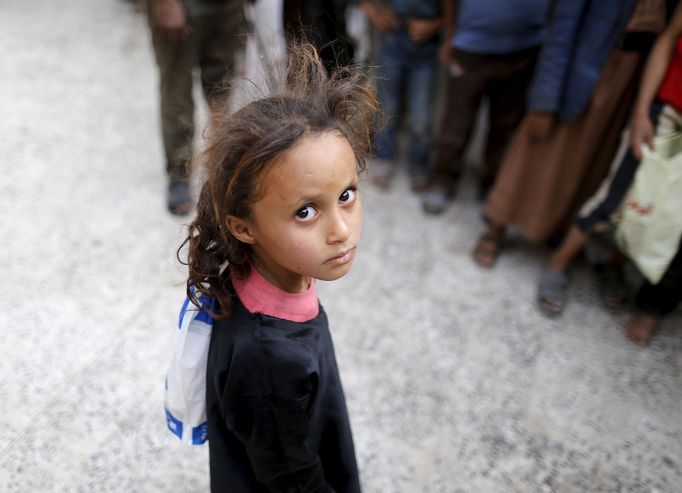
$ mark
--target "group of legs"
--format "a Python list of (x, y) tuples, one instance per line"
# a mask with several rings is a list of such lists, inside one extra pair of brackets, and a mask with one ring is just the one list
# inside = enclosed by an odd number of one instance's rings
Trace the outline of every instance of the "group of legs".
[[(553, 252), (539, 279), (537, 293), (538, 306), (547, 316), (559, 316), (567, 303), (570, 280), (569, 270), (576, 258), (597, 233), (613, 231), (619, 209), (634, 178), (639, 161), (629, 149), (621, 160), (615, 161), (610, 173), (590, 200), (585, 203), (559, 245)], [(654, 284), (645, 279), (634, 298), (635, 313), (625, 325), (626, 336), (637, 346), (647, 346), (660, 320), (673, 311), (682, 299), (682, 251), (679, 247), (663, 277), (658, 283)], [(612, 258), (603, 264), (594, 265), (600, 284), (602, 302), (609, 308), (613, 309), (625, 307), (629, 301), (622, 268), (628, 259), (615, 248)], [(504, 245), (505, 225), (491, 223), (481, 237), (474, 251), (474, 259), (479, 265), (489, 268), (493, 266)], [(682, 129), (681, 117), (668, 106), (656, 101), (651, 107), (650, 118), (657, 128), (656, 133), (659, 137)]]

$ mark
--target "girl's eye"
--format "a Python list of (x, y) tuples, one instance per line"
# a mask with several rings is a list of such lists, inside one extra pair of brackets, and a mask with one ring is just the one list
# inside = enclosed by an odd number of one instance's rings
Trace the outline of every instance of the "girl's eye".
[(339, 201), (343, 204), (349, 204), (355, 201), (357, 192), (355, 188), (349, 188), (343, 192), (339, 198)]
[(305, 206), (297, 211), (295, 215), (297, 220), (304, 222), (310, 221), (316, 217), (318, 213), (316, 209), (312, 206)]

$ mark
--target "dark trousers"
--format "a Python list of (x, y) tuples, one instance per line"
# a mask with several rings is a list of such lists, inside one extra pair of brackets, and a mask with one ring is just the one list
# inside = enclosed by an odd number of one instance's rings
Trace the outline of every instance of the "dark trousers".
[(202, 3), (196, 1), (184, 2), (190, 34), (182, 41), (168, 41), (154, 24), (151, 12), (151, 2), (148, 2), (148, 17), (156, 60), (159, 69), (161, 125), (166, 163), (166, 171), (171, 179), (188, 179), (194, 132), (194, 102), (192, 97), (193, 69), (199, 67), (203, 92), (210, 105), (217, 99), (225, 86), (225, 79), (234, 72), (235, 53), (244, 45), (243, 0), (234, 0), (222, 3), (206, 2), (206, 8), (199, 8)]
[(636, 295), (635, 302), (637, 309), (645, 313), (658, 318), (664, 317), (673, 311), (682, 300), (682, 242), (664, 275), (658, 283), (654, 285), (646, 280)]
[(482, 190), (487, 190), (492, 184), (507, 146), (525, 112), (527, 88), (532, 77), (539, 48), (535, 47), (517, 52), (501, 55), (477, 54), (455, 49), (452, 60), (462, 72), (448, 75), (445, 110), (435, 148), (435, 157), (432, 170), (432, 182), (453, 191), (462, 172), (463, 156), (470, 138), (480, 105), (484, 97), (489, 101), (489, 128), (485, 150), (485, 165), (481, 183)]

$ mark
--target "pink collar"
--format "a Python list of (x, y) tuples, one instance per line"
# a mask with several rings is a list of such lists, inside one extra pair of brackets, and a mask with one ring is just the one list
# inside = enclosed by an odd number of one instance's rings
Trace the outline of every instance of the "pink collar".
[(316, 292), (315, 280), (311, 278), (310, 287), (302, 293), (288, 293), (271, 284), (256, 268), (252, 266), (248, 277), (242, 280), (232, 277), (232, 283), (240, 299), (248, 311), (252, 313), (258, 313), (295, 322), (303, 322), (311, 320), (319, 314), (319, 305)]

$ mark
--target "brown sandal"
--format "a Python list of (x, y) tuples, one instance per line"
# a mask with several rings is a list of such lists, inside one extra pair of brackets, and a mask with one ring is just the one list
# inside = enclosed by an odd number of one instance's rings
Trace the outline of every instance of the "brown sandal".
[(503, 246), (503, 237), (495, 235), (489, 232), (484, 232), (480, 237), (473, 252), (473, 257), (475, 262), (482, 267), (487, 268), (492, 268), (495, 264)]

